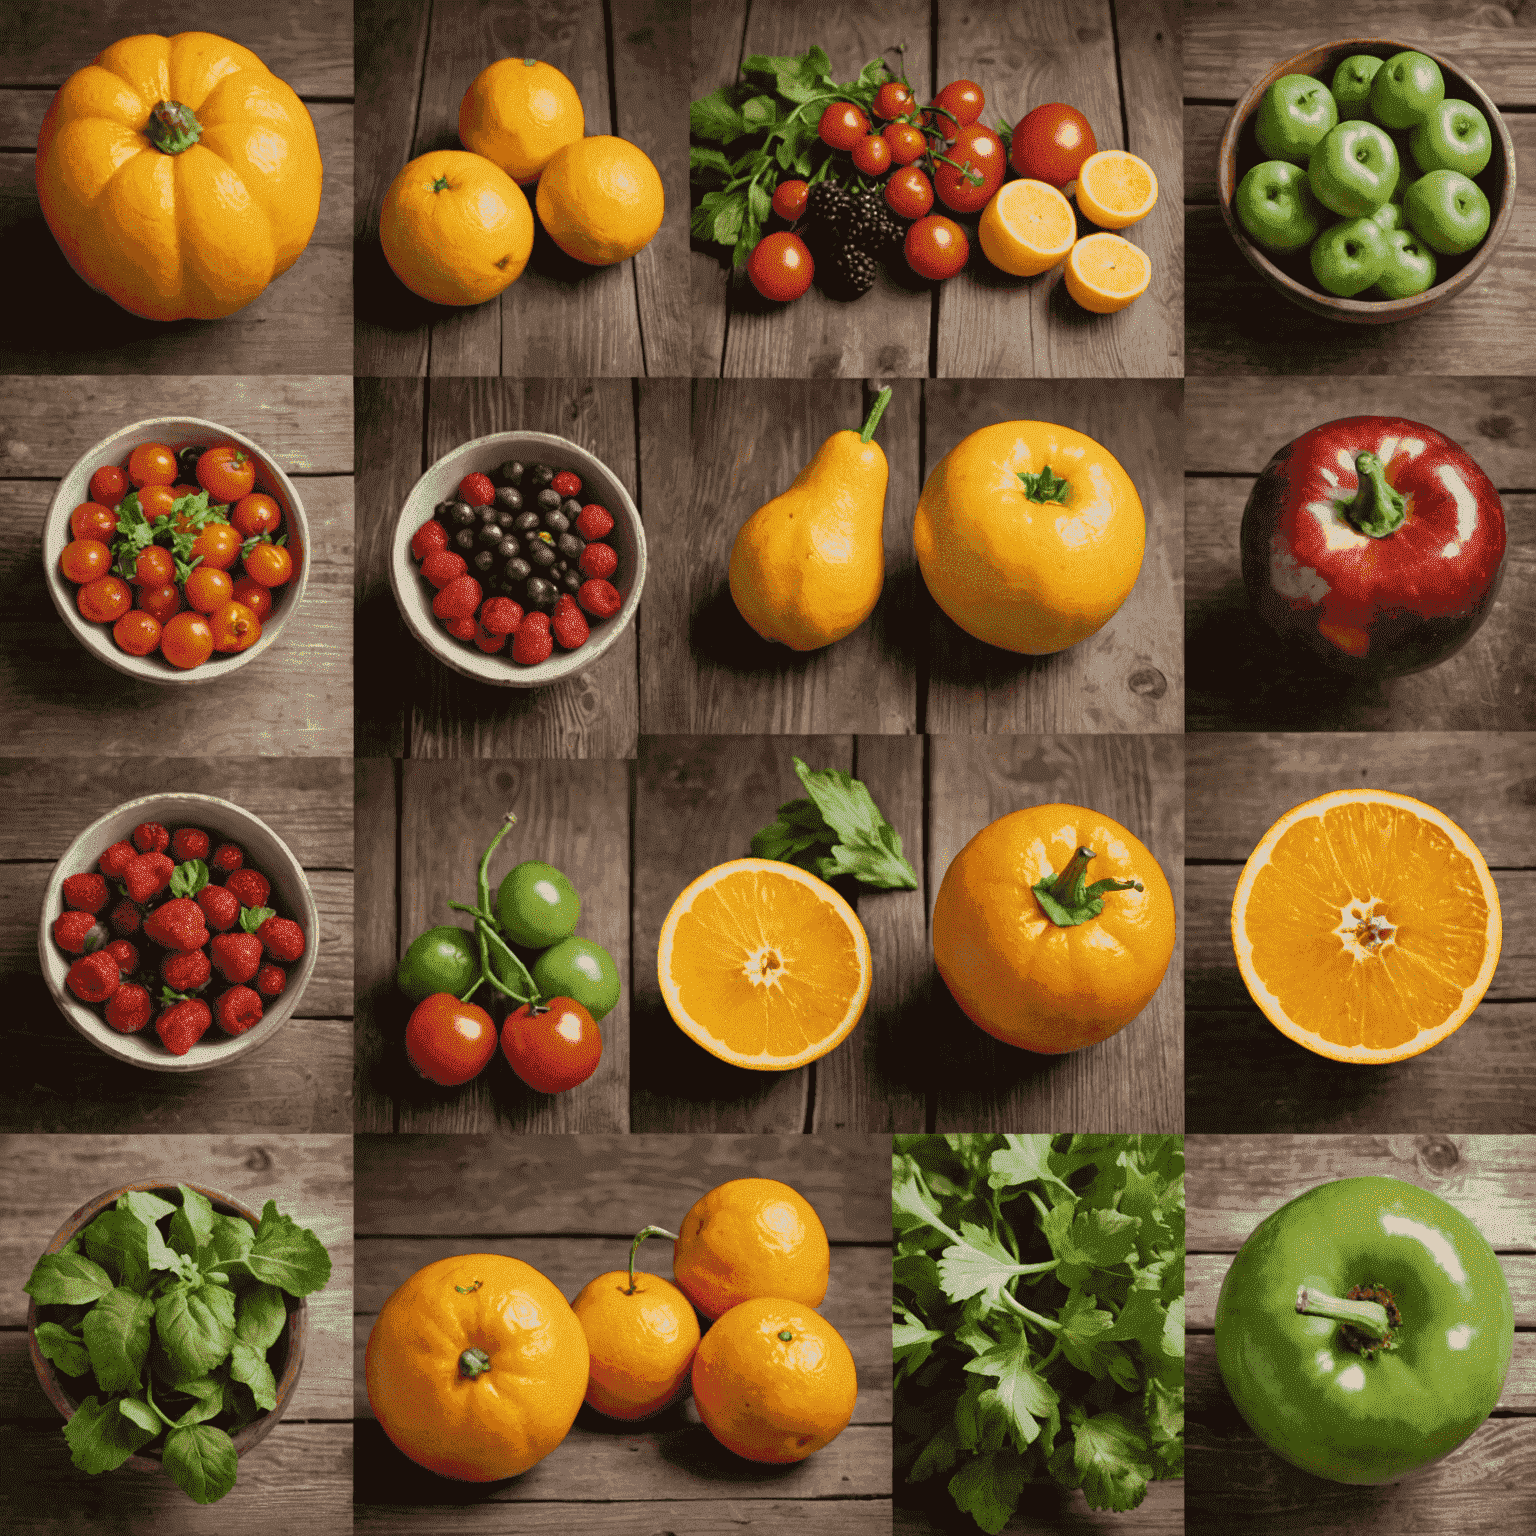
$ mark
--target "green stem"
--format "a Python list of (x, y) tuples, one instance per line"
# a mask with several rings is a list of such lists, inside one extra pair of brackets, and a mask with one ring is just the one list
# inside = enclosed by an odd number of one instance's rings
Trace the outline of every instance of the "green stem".
[(675, 1242), (679, 1240), (678, 1235), (659, 1226), (649, 1225), (639, 1231), (633, 1240), (629, 1256), (628, 1273), (629, 1284), (625, 1294), (631, 1295), (635, 1294), (635, 1265), (638, 1249), (644, 1240), (652, 1236), (662, 1236)]
[[(524, 1006), (537, 1005), (541, 1000), (541, 994), (529, 971), (520, 959), (508, 946), (493, 924), (479, 916), (476, 922), (482, 945), (482, 976), (494, 987)], [(528, 996), (520, 995), (500, 979), (488, 964), (483, 952), (487, 944), (495, 948), (503, 959), (508, 961), (528, 990)]]
[(1054, 502), (1065, 505), (1070, 493), (1070, 481), (1055, 475), (1048, 464), (1038, 473), (1018, 472), (1017, 476), (1023, 485), (1027, 499), (1041, 503)]
[(478, 891), (480, 908), (488, 914), (490, 910), (490, 900), (488, 866), (495, 849), (517, 821), (515, 813), (508, 811), (504, 817), (503, 824), (492, 840), (481, 859), (478, 874)]
[(154, 1401), (152, 1387), (153, 1372), (151, 1370), (145, 1377), (146, 1402), (151, 1409), (169, 1428), (175, 1428), (175, 1421), (169, 1418), (165, 1414)]
[(1059, 874), (1044, 876), (1032, 889), (1047, 917), (1057, 926), (1078, 926), (1103, 911), (1103, 897), (1106, 892), (1132, 889), (1145, 890), (1140, 881), (1119, 881), (1110, 877), (1085, 887), (1088, 862), (1096, 856), (1093, 850), (1080, 846), (1068, 864)]
[(1300, 1314), (1330, 1318), (1368, 1335), (1378, 1344), (1389, 1338), (1391, 1329), (1386, 1308), (1378, 1302), (1338, 1298), (1314, 1288), (1303, 1285), (1297, 1290), (1296, 1311)]
[(953, 166), (972, 187), (982, 185), (985, 179), (984, 173), (980, 169), (971, 166), (968, 160), (963, 164), (956, 162), (951, 158), (934, 150), (930, 158), (936, 163), (943, 163)]
[[(1055, 1336), (1062, 1332), (1062, 1324), (1040, 1315), (1025, 1307), (1005, 1289), (999, 1292), (1001, 1297), (1019, 1316), (1044, 1328)], [(1054, 1263), (1048, 1267), (1054, 1268)]]
[(1401, 525), (1406, 515), (1407, 498), (1387, 483), (1384, 466), (1378, 455), (1363, 451), (1356, 458), (1355, 465), (1359, 482), (1359, 489), (1354, 499), (1341, 507), (1342, 514), (1353, 527), (1373, 538), (1384, 538)]
[(459, 1374), (465, 1379), (472, 1380), (489, 1371), (491, 1367), (491, 1361), (486, 1352), (476, 1347), (472, 1347), (462, 1352), (458, 1364)]
[(880, 391), (875, 400), (865, 421), (860, 438), (861, 443), (869, 443), (892, 396), (893, 390), (888, 386)]
[(155, 148), (168, 155), (181, 154), (197, 143), (201, 135), (201, 127), (197, 118), (190, 108), (175, 100), (163, 100), (154, 105), (144, 131)]

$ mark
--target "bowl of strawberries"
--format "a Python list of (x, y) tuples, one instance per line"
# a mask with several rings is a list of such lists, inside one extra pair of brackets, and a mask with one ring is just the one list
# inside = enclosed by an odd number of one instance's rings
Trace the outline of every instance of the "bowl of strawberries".
[(590, 451), (561, 436), (518, 430), (494, 434), (463, 444), (433, 464), (410, 491), (394, 529), (389, 573), (397, 603), (412, 634), (440, 660), (466, 676), (502, 687), (538, 688), (575, 673), (599, 658), (630, 625), (638, 608), (646, 570), (646, 544), (639, 511), (619, 477)]
[(95, 820), (75, 838), (50, 875), (39, 923), (39, 952), (44, 979), (65, 1018), (94, 1045), (118, 1060), (155, 1071), (188, 1072), (219, 1066), (266, 1043), (294, 1013), (316, 964), (319, 916), (304, 870), (286, 844), (264, 821), (229, 800), (197, 793), (158, 793), (131, 800)]
[(226, 676), (271, 647), (302, 602), (307, 579), (308, 524), (293, 482), (257, 443), (217, 423), (194, 418), (155, 418), (126, 426), (86, 451), (60, 481), (43, 529), (43, 556), (50, 596), (66, 624), (88, 651), (120, 672), (156, 683), (203, 682)]

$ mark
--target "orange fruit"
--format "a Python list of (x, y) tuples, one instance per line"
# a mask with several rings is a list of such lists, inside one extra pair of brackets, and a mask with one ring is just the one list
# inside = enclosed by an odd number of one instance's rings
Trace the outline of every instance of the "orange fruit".
[(1059, 189), (1039, 180), (1024, 179), (1007, 182), (991, 199), (981, 217), (978, 232), (984, 255), (1000, 270), (1019, 276), (1035, 276), (1059, 264), (1071, 250), (1076, 236), (1076, 220), (1068, 200)]
[(1117, 235), (1101, 232), (1083, 238), (1075, 243), (1067, 259), (1064, 280), (1069, 294), (1081, 307), (1094, 313), (1114, 313), (1126, 307), (1145, 292), (1150, 280), (1150, 259), (1142, 249)]
[(599, 1275), (580, 1291), (572, 1306), (586, 1337), (592, 1360), (585, 1401), (603, 1415), (622, 1420), (639, 1420), (661, 1411), (676, 1398), (688, 1376), (701, 1333), (692, 1304), (683, 1293), (666, 1280), (636, 1270), (632, 1294), (628, 1270)]
[(658, 974), (663, 999), (676, 1024), (701, 1047), (731, 1064), (763, 1070), (785, 1070), (805, 1065), (832, 1050), (854, 1029), (867, 1000), (872, 976), (867, 934), (850, 906), (830, 885), (794, 865), (749, 857), (719, 865), (697, 878), (679, 895), (663, 923), (658, 950)]
[(577, 140), (558, 151), (545, 167), (536, 194), (537, 213), (547, 233), (568, 256), (592, 265), (610, 265), (634, 256), (653, 238), (661, 224), (664, 211), (663, 185), (655, 166), (639, 147), (614, 136), (600, 135)]
[(722, 1184), (701, 1197), (685, 1216), (674, 1245), (673, 1274), (688, 1298), (707, 1318), (717, 1318), (743, 1301), (770, 1295), (816, 1307), (825, 1297), (829, 1278), (830, 1252), (825, 1230), (813, 1207), (792, 1187), (770, 1178), (742, 1178)]
[(585, 135), (584, 106), (570, 80), (552, 65), (532, 59), (506, 58), (489, 65), (472, 82), (461, 101), (458, 122), (459, 137), (465, 148), (490, 160), (521, 186), (533, 184), (557, 150)]
[(1079, 170), (1075, 193), (1078, 206), (1086, 217), (1101, 228), (1113, 230), (1128, 226), (1148, 214), (1158, 199), (1158, 182), (1152, 168), (1138, 156), (1122, 150), (1102, 150), (1086, 159)]
[(1397, 1062), (1429, 1049), (1460, 1026), (1484, 997), (1498, 962), (1503, 927), (1497, 890), (1481, 853), (1466, 833), (1439, 810), (1403, 794), (1361, 787), (1335, 791), (1293, 808), (1268, 830), (1244, 866), (1232, 904), (1232, 936), (1239, 969), (1253, 999), (1272, 1023), (1293, 1041), (1334, 1060), (1367, 1063)]
[(701, 1420), (720, 1443), (736, 1454), (754, 1462), (778, 1464), (798, 1462), (824, 1447), (848, 1425), (857, 1399), (857, 1379), (852, 1355), (841, 1335), (812, 1309), (780, 1298), (759, 1298), (742, 1302), (713, 1324), (695, 1353), (692, 1371), (693, 1395)]

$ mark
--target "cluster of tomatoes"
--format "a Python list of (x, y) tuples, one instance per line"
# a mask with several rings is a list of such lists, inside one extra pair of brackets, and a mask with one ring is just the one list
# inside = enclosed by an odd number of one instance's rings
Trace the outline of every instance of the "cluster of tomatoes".
[(274, 591), (288, 583), (295, 572), (279, 502), (255, 486), (256, 465), (248, 453), (235, 445), (172, 447), (151, 441), (135, 447), (125, 464), (99, 466), (89, 482), (90, 499), (70, 514), (71, 539), (59, 557), (62, 576), (77, 584), (76, 605), (87, 621), (111, 625), (115, 642), (122, 651), (141, 657), (158, 652), (173, 666), (185, 670), (204, 664), (214, 653), (240, 653), (255, 643), (274, 604)]

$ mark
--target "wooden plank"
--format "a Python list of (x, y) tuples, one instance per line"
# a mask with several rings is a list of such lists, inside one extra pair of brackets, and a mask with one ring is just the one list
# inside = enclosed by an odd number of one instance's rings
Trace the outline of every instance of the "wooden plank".
[(925, 386), (925, 479), (946, 452), (975, 430), (998, 421), (1040, 419), (1066, 424), (1097, 439), (1120, 460), (1137, 487), (1147, 515), (1147, 548), (1140, 576), (1124, 606), (1096, 636), (1053, 656), (1028, 657), (989, 646), (965, 634), (928, 600), (928, 682), (922, 729), (935, 734), (998, 731), (1049, 732), (1164, 731), (1181, 729), (1183, 717), (1183, 666), (1180, 640), (1183, 522), (1180, 512), (1181, 418), (1180, 384), (1143, 381), (1102, 381), (1091, 384), (1013, 381), (1000, 385), (945, 381)]
[[(1029, 1485), (1024, 1496), (1024, 1506), (1004, 1528), (1006, 1536), (1143, 1536), (1183, 1536), (1185, 1500), (1183, 1479), (1150, 1483), (1144, 1502), (1131, 1512), (1091, 1511), (1081, 1491), (1067, 1492), (1050, 1483)], [(899, 1489), (893, 1536), (931, 1536), (959, 1529), (954, 1501), (947, 1498), (942, 1478), (931, 1484)]]
[(355, 862), (357, 890), (365, 895), (357, 910), (354, 937), (355, 1030), (353, 1067), (355, 1130), (359, 1132), (387, 1132), (395, 1129), (395, 1106), (390, 1084), (401, 1042), (387, 1037), (382, 1023), (396, 1003), (395, 968), (400, 949), (399, 821), (402, 773), (400, 760), (359, 759), (355, 765)]
[[(1182, 964), (1177, 946), (1166, 977), (1145, 1012), (1126, 1029), (1097, 1046), (1063, 1056), (1041, 1056), (1004, 1046), (970, 1024), (935, 976), (924, 1034), (950, 1042), (943, 1054), (924, 1060), (939, 1130), (1011, 1130), (1177, 1131), (1183, 1126)], [(1002, 815), (1026, 805), (1063, 802), (1091, 807), (1120, 821), (1148, 845), (1169, 879), (1177, 909), (1182, 913), (1183, 807), (1180, 785), (1184, 744), (1172, 737), (1062, 737), (935, 737), (930, 748), (927, 892), (930, 912), (945, 870), (971, 836)]]
[(806, 381), (731, 383), (695, 385), (692, 420), (693, 476), (689, 497), (650, 499), (651, 561), (643, 624), (642, 717), (646, 733), (746, 733), (834, 730), (907, 733), (916, 728), (916, 571), (909, 512), (918, 498), (920, 390), (899, 384), (876, 433), (892, 468), (882, 519), (887, 573), (885, 590), (871, 620), (837, 643), (814, 652), (796, 652), (758, 636), (739, 614), (726, 580), (737, 531), (759, 507), (786, 490), (833, 430), (859, 429), (877, 386)]
[[(730, 1500), (656, 1501), (644, 1505), (643, 1523), (672, 1536), (715, 1536), (727, 1528), (735, 1536), (780, 1536), (790, 1529), (798, 1536), (891, 1536), (891, 1505), (889, 1499), (835, 1499), (817, 1503), (796, 1500), (758, 1499), (748, 1503), (734, 1497)], [(506, 1509), (497, 1505), (456, 1504), (447, 1508), (413, 1507), (386, 1508), (361, 1503), (356, 1506), (354, 1529), (377, 1536), (505, 1536)], [(626, 1503), (572, 1505), (553, 1501), (547, 1504), (521, 1503), (517, 1509), (518, 1536), (569, 1536), (572, 1519), (579, 1519), (582, 1536), (635, 1536), (637, 1507)]]

